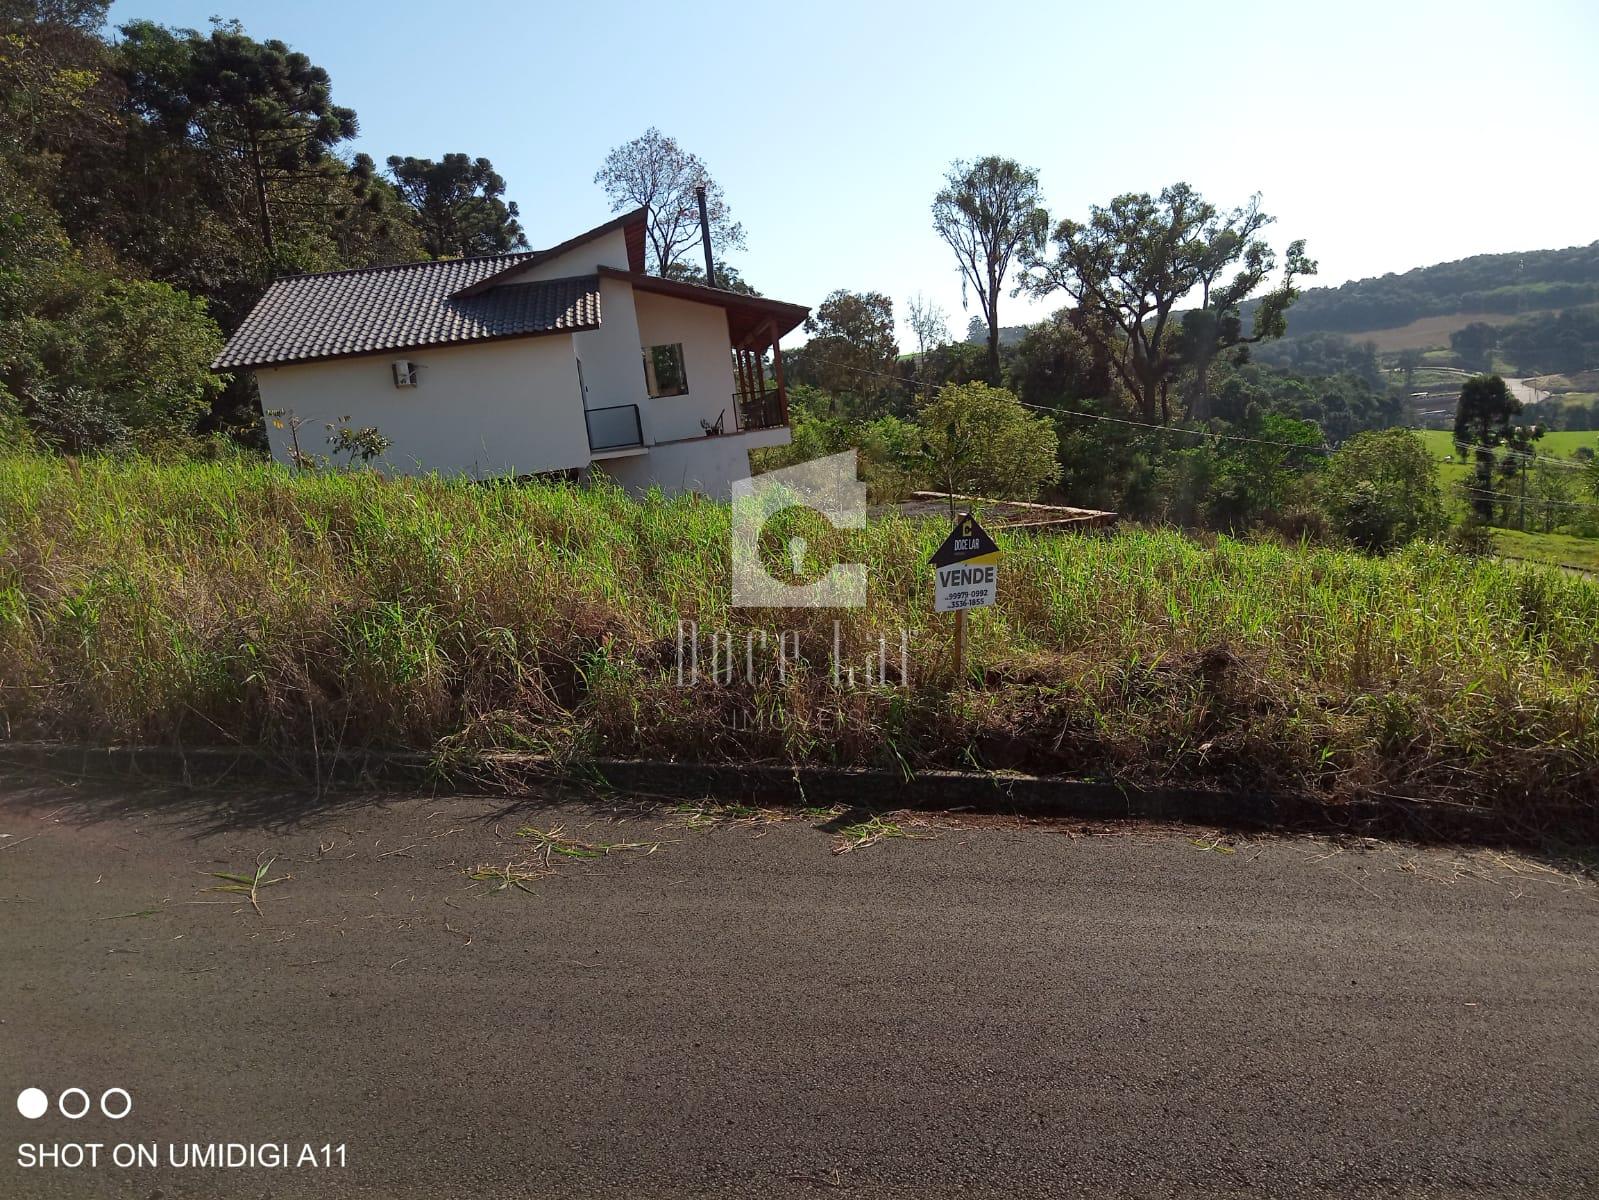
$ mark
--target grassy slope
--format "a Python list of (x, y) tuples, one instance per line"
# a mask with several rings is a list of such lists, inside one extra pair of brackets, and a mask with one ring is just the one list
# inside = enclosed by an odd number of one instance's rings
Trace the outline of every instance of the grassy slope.
[[(1500, 530), (1495, 532), (1495, 543), (1499, 552), (1512, 557), (1588, 570), (1599, 569), (1599, 539), (1587, 538), (1567, 534), (1530, 531)], [(1467, 477), (1469, 467), (1455, 455), (1451, 432), (1447, 430), (1426, 430), (1418, 432), (1434, 456), (1440, 460), (1455, 456), (1455, 462), (1439, 462), (1440, 479), (1450, 494), (1452, 505), (1460, 503), (1453, 493), (1454, 486)], [(1599, 432), (1557, 431), (1545, 435), (1538, 443), (1537, 453), (1558, 458), (1570, 458), (1579, 445), (1599, 449)], [(1579, 490), (1578, 501), (1586, 498)]]
[[(1562, 459), (1572, 459), (1577, 449), (1585, 446), (1599, 453), (1599, 431), (1554, 431), (1545, 434), (1536, 444), (1535, 451), (1539, 455)], [(1447, 429), (1417, 431), (1434, 457), (1440, 460), (1440, 475), (1446, 484), (1464, 476), (1466, 468), (1455, 451), (1452, 432)], [(1457, 460), (1452, 463), (1441, 461), (1452, 457)]]
[(1599, 538), (1591, 538), (1559, 533), (1525, 532), (1514, 530), (1501, 530), (1494, 533), (1497, 552), (1511, 557), (1572, 567), (1576, 569), (1599, 572)]
[(1477, 321), (1496, 326), (1504, 326), (1520, 319), (1542, 313), (1478, 313), (1445, 314), (1423, 317), (1401, 326), (1339, 334), (1355, 344), (1374, 342), (1379, 353), (1390, 354), (1407, 349), (1429, 350), (1449, 347), (1449, 335)]
[[(0, 458), (0, 711), (12, 736), (226, 743), (302, 752), (335, 744), (453, 750), (514, 747), (566, 758), (605, 753), (715, 760), (1015, 766), (1156, 782), (1298, 789), (1334, 797), (1379, 790), (1525, 805), (1594, 800), (1599, 783), (1599, 583), (1539, 568), (1466, 560), (1423, 546), (1389, 559), (1221, 540), (1208, 547), (1171, 533), (1006, 538), (1000, 604), (970, 621), (977, 685), (949, 694), (942, 674), (951, 621), (932, 615), (927, 556), (944, 530), (895, 518), (842, 537), (841, 556), (869, 563), (871, 595), (865, 610), (728, 610), (728, 509), (692, 500), (633, 502), (618, 493), (553, 487), (487, 488), (428, 481), (386, 483), (369, 475), (292, 478), (276, 467), (119, 465)], [(673, 655), (679, 618), (734, 632), (797, 630), (805, 662), (781, 679), (757, 643), (757, 681), (677, 687)], [(910, 631), (912, 688), (834, 687), (828, 663), (835, 621), (858, 666), (878, 640)]]

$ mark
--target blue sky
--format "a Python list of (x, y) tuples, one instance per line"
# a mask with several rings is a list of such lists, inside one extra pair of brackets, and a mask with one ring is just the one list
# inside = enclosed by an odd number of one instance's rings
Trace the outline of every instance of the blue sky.
[[(928, 208), (950, 159), (999, 152), (1039, 168), (1051, 213), (1084, 217), (1090, 204), (1183, 179), (1226, 207), (1261, 191), (1277, 246), (1305, 236), (1325, 284), (1480, 253), (1589, 243), (1599, 238), (1599, 7), (1581, 0), (1228, 4), (888, 3), (721, 4), (509, 3), (336, 0), (116, 0), (112, 24), (138, 17), (203, 29), (211, 14), (240, 18), (252, 36), (282, 38), (331, 72), (336, 100), (358, 111), (361, 148), (380, 162), (391, 153), (433, 157), (456, 150), (493, 159), (536, 247), (603, 221), (609, 208), (592, 178), (607, 150), (655, 124), (707, 161), (749, 237), (734, 262), (763, 293), (813, 305), (836, 287), (887, 292), (903, 319), (906, 298), (919, 291), (943, 304), (957, 334), (967, 323), (953, 257), (931, 230)], [(1057, 305), (1002, 304), (1006, 324), (1036, 318)]]

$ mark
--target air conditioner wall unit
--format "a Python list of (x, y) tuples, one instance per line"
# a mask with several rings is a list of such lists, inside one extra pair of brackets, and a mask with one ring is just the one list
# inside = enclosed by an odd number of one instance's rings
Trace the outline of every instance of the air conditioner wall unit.
[(397, 360), (392, 363), (392, 367), (395, 386), (400, 388), (415, 387), (418, 383), (418, 371), (417, 364), (403, 360)]

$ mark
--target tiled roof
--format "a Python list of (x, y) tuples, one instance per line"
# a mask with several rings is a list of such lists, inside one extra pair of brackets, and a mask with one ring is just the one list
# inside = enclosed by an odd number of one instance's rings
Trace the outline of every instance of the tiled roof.
[(472, 296), (456, 298), (451, 294), (539, 255), (529, 252), (289, 277), (273, 283), (212, 365), (218, 371), (362, 354), (594, 328), (600, 324), (600, 285), (596, 275), (494, 286)]

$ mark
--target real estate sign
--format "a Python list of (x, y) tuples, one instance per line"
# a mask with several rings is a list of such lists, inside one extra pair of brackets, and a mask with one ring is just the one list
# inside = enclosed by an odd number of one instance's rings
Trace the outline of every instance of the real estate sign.
[(935, 552), (930, 561), (935, 573), (935, 612), (960, 612), (968, 609), (993, 605), (996, 599), (1000, 549), (970, 513), (962, 513), (957, 518), (950, 534)]

